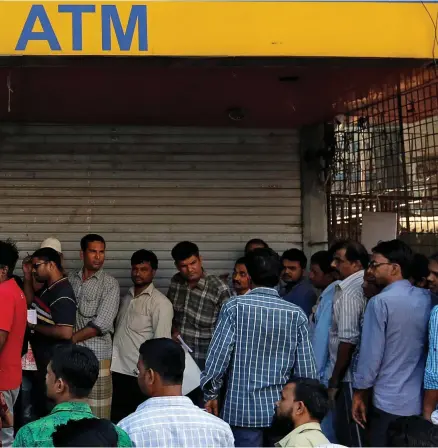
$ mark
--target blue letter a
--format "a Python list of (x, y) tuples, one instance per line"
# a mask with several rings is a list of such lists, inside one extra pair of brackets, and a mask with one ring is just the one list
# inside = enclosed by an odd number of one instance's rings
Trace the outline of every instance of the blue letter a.
[[(18, 51), (22, 51), (26, 50), (28, 42), (32, 40), (46, 40), (49, 44), (51, 51), (60, 51), (61, 48), (51, 24), (43, 5), (33, 5), (28, 16), (15, 49)], [(43, 31), (39, 32), (34, 32), (33, 30), (38, 19), (39, 19)]]
[(113, 25), (117, 40), (121, 51), (130, 51), (136, 26), (138, 23), (138, 29), (139, 51), (147, 51), (147, 10), (146, 5), (132, 5), (127, 27), (125, 32), (123, 29), (117, 9), (116, 5), (102, 5), (102, 49), (105, 51), (110, 51), (112, 47), (111, 42), (111, 22)]

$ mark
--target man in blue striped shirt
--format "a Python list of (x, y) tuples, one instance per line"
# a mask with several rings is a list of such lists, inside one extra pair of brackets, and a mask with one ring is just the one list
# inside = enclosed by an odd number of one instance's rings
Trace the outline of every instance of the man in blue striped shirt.
[(309, 338), (307, 320), (306, 316), (300, 308), (283, 300), (274, 288), (278, 283), (281, 270), (281, 263), (278, 254), (270, 249), (257, 249), (246, 257), (246, 265), (253, 284), (253, 290), (245, 295), (232, 298), (223, 305), (207, 356), (206, 367), (201, 376), (201, 386), (204, 392), (207, 410), (217, 416), (219, 407), (218, 397), (227, 375), (227, 385), (221, 417), (232, 426), (235, 439), (235, 446), (263, 446), (263, 430), (270, 427), (275, 411), (275, 403), (279, 400), (282, 388), (293, 375), (301, 377), (316, 378), (316, 370), (313, 352)]

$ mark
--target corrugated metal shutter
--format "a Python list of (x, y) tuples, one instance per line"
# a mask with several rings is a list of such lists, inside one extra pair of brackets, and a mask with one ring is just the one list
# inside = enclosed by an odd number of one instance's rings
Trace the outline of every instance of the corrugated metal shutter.
[(146, 247), (157, 254), (160, 263), (156, 283), (160, 289), (165, 290), (175, 270), (169, 251), (180, 240), (191, 240), (199, 244), (208, 271), (220, 274), (231, 270), (235, 259), (242, 254), (244, 244), (249, 238), (262, 237), (278, 251), (294, 246), (300, 247), (302, 243), (298, 133), (294, 131), (265, 131), (222, 129), (56, 126), (22, 126), (0, 125), (0, 238), (12, 237), (18, 242), (22, 257), (32, 252), (45, 237), (56, 236), (62, 243), (67, 269), (79, 268), (79, 241), (82, 236), (90, 232), (102, 234), (107, 242), (106, 270), (119, 279), (123, 290), (130, 286), (130, 258), (134, 250)]

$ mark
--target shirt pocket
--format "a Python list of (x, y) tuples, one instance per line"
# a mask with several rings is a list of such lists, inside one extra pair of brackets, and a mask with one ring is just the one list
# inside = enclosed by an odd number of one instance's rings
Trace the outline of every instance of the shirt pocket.
[(78, 302), (78, 311), (80, 315), (84, 317), (89, 319), (93, 318), (97, 315), (97, 311), (99, 306), (99, 299), (96, 295), (91, 297), (86, 297), (88, 298), (82, 297)]

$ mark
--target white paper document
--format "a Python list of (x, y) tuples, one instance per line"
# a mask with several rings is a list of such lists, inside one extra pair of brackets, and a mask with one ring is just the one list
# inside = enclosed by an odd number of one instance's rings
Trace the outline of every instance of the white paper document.
[(182, 390), (182, 394), (186, 395), (191, 392), (195, 389), (200, 386), (200, 378), (201, 372), (198, 366), (188, 351), (188, 350), (184, 349), (185, 353), (185, 367), (183, 379)]
[(182, 335), (178, 335), (177, 338), (180, 342), (183, 348), (190, 353), (194, 352), (193, 351), (185, 342), (181, 336)]
[(36, 310), (32, 309), (27, 311), (27, 319), (28, 323), (37, 325), (37, 314)]

